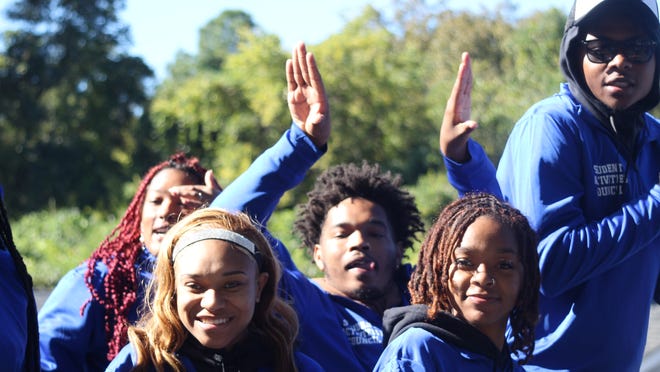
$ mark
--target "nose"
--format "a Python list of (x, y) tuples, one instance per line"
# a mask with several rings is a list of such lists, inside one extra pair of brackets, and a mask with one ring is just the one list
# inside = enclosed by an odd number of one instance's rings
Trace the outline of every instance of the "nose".
[(173, 198), (166, 198), (162, 203), (158, 211), (158, 217), (163, 219), (172, 224), (176, 223), (178, 221), (181, 210), (180, 203)]
[(217, 291), (213, 290), (206, 290), (202, 298), (201, 306), (209, 311), (221, 308), (225, 306), (225, 300), (221, 293)]
[(618, 52), (610, 62), (610, 65), (614, 65), (620, 68), (630, 68), (633, 64), (625, 57), (623, 53), (619, 52)]
[(490, 273), (487, 269), (487, 266), (482, 262), (473, 273), (471, 281), (482, 286), (491, 286), (495, 284), (495, 279)]
[(352, 249), (369, 250), (370, 246), (369, 242), (364, 239), (364, 235), (361, 231), (357, 230), (354, 230), (349, 237), (349, 247)]

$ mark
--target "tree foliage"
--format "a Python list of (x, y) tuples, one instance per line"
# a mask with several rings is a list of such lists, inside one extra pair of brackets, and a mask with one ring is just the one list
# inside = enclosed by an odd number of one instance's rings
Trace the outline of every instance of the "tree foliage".
[(135, 157), (148, 156), (141, 148), (139, 118), (148, 101), (143, 81), (153, 74), (141, 59), (127, 55), (121, 47), (127, 43), (127, 28), (118, 21), (116, 14), (125, 4), (119, 0), (75, 0), (16, 1), (7, 13), (9, 18), (25, 26), (4, 34), (5, 49), (0, 67), (0, 118), (1, 144), (0, 182), (6, 187), (9, 207), (21, 211), (40, 209), (49, 202), (64, 206), (89, 206), (107, 208), (118, 200), (115, 190), (123, 184), (132, 170)]
[[(200, 158), (205, 166), (211, 168), (224, 186), (247, 168), (253, 159), (277, 140), (291, 122), (286, 103), (285, 61), (289, 53), (276, 35), (266, 33), (243, 11), (224, 11), (200, 29), (198, 53), (179, 53), (168, 67), (168, 76), (150, 91), (144, 87), (152, 73), (141, 59), (128, 55), (129, 31), (116, 17), (125, 0), (19, 0), (10, 8), (9, 17), (18, 22), (19, 28), (5, 33), (0, 62), (0, 182), (4, 185), (10, 208), (16, 216), (51, 204), (113, 213), (124, 208), (133, 190), (126, 192), (149, 166), (176, 151), (185, 151)], [(532, 103), (557, 91), (562, 78), (558, 65), (558, 50), (566, 14), (554, 9), (518, 18), (509, 2), (492, 11), (460, 12), (447, 8), (445, 1), (395, 0), (386, 12), (368, 6), (337, 33), (307, 48), (315, 54), (329, 95), (333, 127), (327, 153), (311, 171), (303, 185), (285, 194), (278, 213), (288, 222), (294, 217), (293, 206), (302, 200), (318, 172), (333, 164), (368, 160), (400, 174), (419, 200), (427, 224), (454, 194), (446, 184), (438, 144), (438, 133), (447, 98), (454, 82), (461, 52), (470, 51), (474, 68), (473, 115), (481, 125), (474, 135), (496, 162), (514, 123)], [(274, 227), (286, 231), (287, 222)], [(294, 245), (296, 239), (283, 237)]]

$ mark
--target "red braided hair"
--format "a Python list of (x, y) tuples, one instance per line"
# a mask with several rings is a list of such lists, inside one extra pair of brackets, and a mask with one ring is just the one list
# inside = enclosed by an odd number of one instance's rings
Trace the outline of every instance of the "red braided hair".
[[(85, 276), (86, 285), (90, 289), (92, 296), (91, 301), (96, 301), (104, 307), (105, 311), (104, 321), (108, 350), (107, 359), (111, 360), (128, 341), (127, 335), (128, 325), (128, 313), (137, 300), (138, 284), (135, 263), (142, 249), (142, 244), (140, 240), (142, 210), (146, 196), (146, 191), (153, 179), (161, 170), (171, 168), (184, 171), (196, 180), (199, 184), (203, 184), (206, 171), (195, 157), (188, 157), (182, 153), (178, 153), (171, 156), (169, 160), (158, 164), (152, 167), (143, 178), (133, 198), (119, 223), (91, 255), (87, 262), (88, 267)], [(95, 267), (100, 261), (107, 266), (107, 274), (103, 279), (103, 293), (99, 293), (93, 285)], [(82, 313), (87, 303), (80, 308)]]

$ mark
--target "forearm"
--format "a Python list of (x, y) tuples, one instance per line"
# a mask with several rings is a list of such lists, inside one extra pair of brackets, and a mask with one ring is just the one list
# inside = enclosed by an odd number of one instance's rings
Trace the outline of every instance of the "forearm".
[(449, 182), (458, 192), (460, 197), (469, 192), (476, 192), (478, 191), (490, 193), (502, 199), (502, 194), (496, 178), (496, 171), (494, 166), (481, 146), (476, 141), (468, 140), (468, 151), (471, 159), (464, 163), (457, 163), (446, 157), (443, 157)]
[(300, 183), (310, 168), (325, 152), (326, 148), (317, 148), (309, 139), (295, 124), (284, 134), (277, 143), (259, 156), (244, 173), (240, 176), (225, 189), (220, 194), (213, 202), (211, 206), (248, 213), (253, 218), (265, 226), (283, 194)]

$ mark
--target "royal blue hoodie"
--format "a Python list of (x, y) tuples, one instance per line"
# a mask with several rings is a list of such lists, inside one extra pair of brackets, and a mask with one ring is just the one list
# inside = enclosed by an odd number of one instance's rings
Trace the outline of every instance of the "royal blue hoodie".
[(445, 158), (450, 180), (461, 193), (473, 190), (488, 190), (503, 197), (526, 215), (541, 237), (539, 252), (542, 279), (540, 302), (541, 318), (537, 326), (534, 356), (526, 370), (635, 371), (640, 367), (647, 335), (650, 308), (660, 273), (660, 130), (660, 122), (645, 112), (658, 104), (658, 65), (660, 59), (656, 50), (656, 70), (652, 91), (637, 104), (623, 112), (613, 112), (596, 100), (584, 83), (577, 62), (582, 22), (603, 6), (639, 11), (639, 22), (654, 30), (651, 36), (657, 39), (658, 23), (656, 1), (645, 1), (655, 8), (655, 14), (643, 2), (614, 0), (587, 3), (578, 0), (568, 19), (559, 59), (567, 82), (562, 85), (559, 93), (532, 106), (513, 128), (497, 170), (497, 183), (493, 182), (493, 168), (478, 145), (471, 140), (467, 148), (473, 158), (466, 164), (457, 164)]
[[(60, 280), (38, 313), (40, 339), (41, 365), (42, 371), (103, 371), (109, 363), (107, 358), (108, 348), (107, 334), (105, 330), (105, 311), (103, 305), (92, 299), (92, 295), (85, 282), (85, 274), (87, 270), (86, 262), (66, 273)], [(137, 311), (144, 298), (146, 286), (151, 279), (155, 257), (144, 248), (135, 264), (139, 287), (136, 300), (128, 315), (129, 322), (134, 323), (138, 317)], [(103, 281), (108, 269), (103, 263), (97, 262), (92, 282), (97, 291), (103, 296)]]
[(521, 367), (511, 359), (507, 345), (500, 351), (488, 337), (471, 325), (462, 320), (447, 313), (441, 313), (433, 319), (428, 319), (427, 314), (428, 306), (418, 304), (401, 307), (391, 308), (384, 312), (384, 336), (388, 343), (375, 367), (373, 372), (396, 372), (400, 371), (419, 372), (430, 371), (459, 372), (505, 372), (522, 371)]

